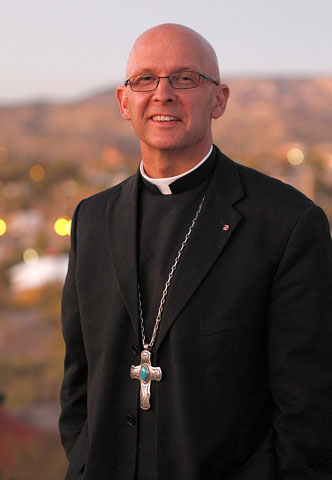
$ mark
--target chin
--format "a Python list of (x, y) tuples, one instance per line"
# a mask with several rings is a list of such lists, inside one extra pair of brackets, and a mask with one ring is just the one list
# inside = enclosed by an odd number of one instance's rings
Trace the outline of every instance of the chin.
[(157, 138), (150, 139), (146, 142), (144, 142), (147, 146), (160, 150), (179, 150), (184, 149), (188, 147), (188, 142), (184, 142), (182, 139), (174, 138), (167, 138), (167, 135), (162, 135)]

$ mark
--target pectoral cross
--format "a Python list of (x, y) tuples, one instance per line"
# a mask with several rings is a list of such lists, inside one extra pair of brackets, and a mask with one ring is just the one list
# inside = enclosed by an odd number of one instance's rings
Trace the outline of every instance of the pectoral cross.
[(151, 353), (147, 350), (144, 344), (144, 349), (141, 354), (141, 364), (137, 366), (132, 365), (130, 370), (130, 374), (131, 378), (140, 380), (140, 405), (141, 409), (146, 410), (150, 409), (150, 395), (151, 397), (150, 389), (151, 381), (160, 381), (162, 377), (162, 372), (160, 367), (151, 367)]

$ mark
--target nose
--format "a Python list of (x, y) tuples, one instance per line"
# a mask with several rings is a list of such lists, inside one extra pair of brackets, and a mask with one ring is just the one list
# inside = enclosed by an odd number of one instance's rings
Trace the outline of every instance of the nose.
[(168, 78), (160, 78), (159, 83), (157, 87), (154, 91), (154, 101), (164, 103), (171, 102), (175, 100), (175, 91), (173, 87), (171, 85)]

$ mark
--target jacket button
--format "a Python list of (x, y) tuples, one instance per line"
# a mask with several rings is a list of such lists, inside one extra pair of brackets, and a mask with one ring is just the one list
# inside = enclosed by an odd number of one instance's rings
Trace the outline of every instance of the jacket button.
[(132, 347), (132, 351), (133, 355), (137, 356), (139, 352), (138, 346), (137, 345), (133, 345)]
[(136, 420), (134, 416), (132, 415), (127, 415), (127, 421), (130, 426), (134, 426), (136, 422)]

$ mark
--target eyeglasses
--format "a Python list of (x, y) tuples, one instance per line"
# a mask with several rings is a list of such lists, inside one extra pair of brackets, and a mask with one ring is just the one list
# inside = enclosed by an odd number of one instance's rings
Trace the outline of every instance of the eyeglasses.
[(219, 85), (219, 82), (210, 76), (202, 73), (190, 71), (183, 71), (175, 73), (168, 76), (160, 76), (153, 74), (144, 74), (136, 75), (129, 77), (124, 83), (124, 87), (129, 85), (132, 90), (136, 92), (142, 92), (151, 91), (155, 90), (158, 86), (161, 78), (167, 78), (171, 86), (176, 89), (189, 89), (194, 88), (199, 86), (201, 77), (204, 79)]

